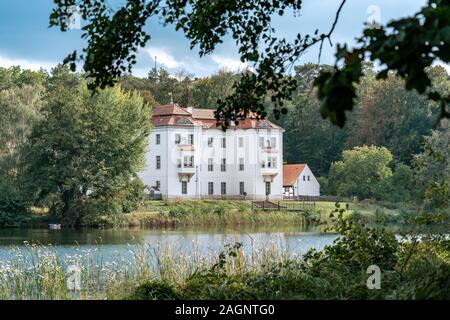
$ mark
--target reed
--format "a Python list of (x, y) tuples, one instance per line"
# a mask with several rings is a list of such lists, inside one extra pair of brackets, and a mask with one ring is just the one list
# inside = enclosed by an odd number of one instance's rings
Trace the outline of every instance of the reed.
[[(61, 255), (56, 252), (52, 246), (28, 245), (24, 247), (12, 247), (6, 260), (0, 260), (0, 299), (43, 299), (47, 300), (62, 299), (119, 299), (127, 297), (138, 286), (149, 281), (161, 281), (181, 286), (194, 274), (208, 270), (218, 263), (218, 252), (203, 253), (194, 242), (193, 250), (188, 253), (180, 253), (180, 248), (173, 244), (161, 243), (151, 246), (144, 243), (130, 246), (128, 253), (132, 258), (118, 254), (105, 260), (101, 250), (77, 249), (75, 253)], [(288, 250), (280, 249), (274, 241), (273, 244), (262, 248), (253, 245), (246, 253), (242, 250), (232, 259), (226, 261), (223, 268), (228, 275), (235, 275), (264, 270), (268, 261), (280, 263), (288, 258)], [(69, 290), (67, 284), (69, 266), (78, 266), (81, 273), (81, 291), (76, 291)]]

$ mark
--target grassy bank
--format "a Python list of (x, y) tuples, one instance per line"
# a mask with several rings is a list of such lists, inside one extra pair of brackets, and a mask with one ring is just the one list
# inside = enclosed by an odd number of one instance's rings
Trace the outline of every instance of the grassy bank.
[(263, 211), (252, 207), (251, 202), (245, 201), (205, 200), (194, 200), (190, 201), (149, 201), (137, 211), (125, 215), (125, 221), (128, 226), (157, 227), (194, 226), (196, 225), (207, 226), (259, 225), (308, 225), (314, 223), (316, 217), (309, 213), (281, 211)]
[[(308, 225), (316, 223), (318, 220), (327, 221), (330, 213), (335, 207), (335, 202), (320, 202), (308, 203), (288, 201), (280, 202), (281, 208), (304, 207), (305, 212), (288, 211), (284, 210), (266, 211), (252, 207), (251, 202), (247, 201), (201, 200), (193, 200), (189, 201), (148, 201), (138, 211), (126, 214), (124, 224), (131, 226), (152, 227), (165, 227), (188, 226), (214, 226), (253, 225)], [(399, 206), (366, 202), (340, 204), (343, 206), (348, 206), (347, 215), (357, 216), (361, 220), (369, 224), (384, 223), (402, 223), (408, 211)]]
[[(207, 227), (218, 226), (226, 227), (231, 226), (284, 226), (288, 225), (303, 226), (312, 225), (320, 220), (325, 222), (329, 220), (329, 214), (335, 207), (335, 202), (308, 202), (280, 201), (281, 210), (265, 211), (252, 207), (251, 201), (223, 200), (185, 200), (183, 201), (145, 201), (138, 210), (130, 213), (115, 215), (100, 215), (97, 221), (93, 226), (112, 227), (138, 227), (155, 228), (201, 226)], [(401, 224), (406, 222), (409, 212), (405, 206), (392, 204), (365, 201), (350, 203), (340, 203), (344, 207), (348, 207), (346, 215), (357, 217), (360, 221), (370, 224), (388, 223)], [(58, 220), (48, 215), (48, 210), (40, 208), (33, 208), (31, 217), (24, 223), (19, 226), (24, 227), (47, 227), (49, 223), (58, 223)], [(305, 208), (305, 212), (283, 210), (283, 207), (292, 208)]]

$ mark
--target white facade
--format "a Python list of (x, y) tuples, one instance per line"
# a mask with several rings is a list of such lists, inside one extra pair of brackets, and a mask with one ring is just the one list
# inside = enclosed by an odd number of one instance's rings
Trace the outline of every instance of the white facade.
[(305, 167), (298, 177), (295, 185), (294, 186), (294, 194), (297, 196), (320, 196), (320, 185), (319, 183), (310, 169), (306, 164)]
[(192, 109), (175, 106), (171, 110), (168, 106), (155, 110), (152, 119), (154, 126), (149, 139), (149, 147), (146, 156), (146, 166), (140, 177), (149, 188), (157, 186), (164, 198), (202, 198), (211, 197), (242, 198), (245, 192), (247, 199), (265, 199), (268, 192), (270, 199), (282, 198), (283, 191), (282, 165), (283, 161), (282, 138), (283, 130), (268, 121), (246, 121), (225, 131), (215, 126), (215, 119), (211, 119), (211, 115), (197, 114)]

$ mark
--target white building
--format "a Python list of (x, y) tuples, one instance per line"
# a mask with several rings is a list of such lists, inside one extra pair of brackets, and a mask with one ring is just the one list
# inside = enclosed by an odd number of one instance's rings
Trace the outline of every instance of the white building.
[(319, 183), (310, 169), (307, 164), (284, 164), (283, 167), (283, 178), (284, 196), (288, 197), (299, 196), (320, 196), (320, 185)]
[(283, 129), (267, 120), (258, 120), (253, 115), (241, 121), (224, 131), (218, 126), (212, 109), (203, 109), (183, 108), (176, 104), (157, 106), (153, 110), (152, 122), (154, 127), (150, 136), (149, 148), (146, 157), (146, 168), (140, 174), (141, 179), (150, 189), (159, 190), (164, 198), (196, 198), (211, 197), (242, 198), (245, 194), (247, 199), (264, 199), (268, 193), (270, 199), (282, 198), (283, 194), (282, 143)]

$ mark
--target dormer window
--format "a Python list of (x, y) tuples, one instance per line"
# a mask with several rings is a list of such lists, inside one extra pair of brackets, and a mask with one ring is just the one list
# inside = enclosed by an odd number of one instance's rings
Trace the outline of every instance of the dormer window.
[(177, 123), (178, 124), (192, 124), (192, 122), (185, 118), (182, 118), (178, 120)]

